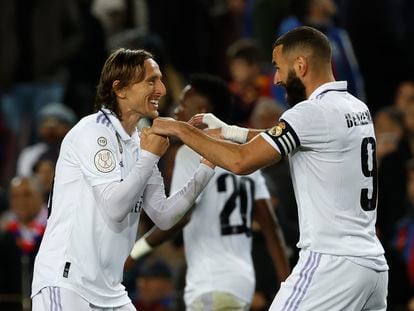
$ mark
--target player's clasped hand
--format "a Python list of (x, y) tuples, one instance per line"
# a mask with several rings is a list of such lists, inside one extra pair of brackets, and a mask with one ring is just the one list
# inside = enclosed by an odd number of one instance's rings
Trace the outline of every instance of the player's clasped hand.
[(152, 134), (149, 128), (143, 128), (141, 132), (140, 141), (140, 145), (143, 150), (146, 150), (156, 155), (161, 156), (165, 153), (169, 146), (169, 141), (168, 137), (161, 136), (153, 133)]
[(151, 133), (168, 136), (170, 135), (174, 135), (174, 128), (177, 124), (178, 122), (172, 118), (166, 117), (159, 117), (153, 120), (153, 122), (152, 127), (149, 129)]
[(211, 113), (204, 113), (202, 114), (197, 114), (192, 117), (188, 122), (190, 124), (194, 126), (202, 128), (206, 126), (207, 128), (212, 129), (221, 128), (226, 126), (228, 125), (216, 117)]

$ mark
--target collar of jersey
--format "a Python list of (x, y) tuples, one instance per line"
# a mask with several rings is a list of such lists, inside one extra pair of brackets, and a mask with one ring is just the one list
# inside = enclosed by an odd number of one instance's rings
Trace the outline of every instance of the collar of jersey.
[(334, 82), (329, 82), (324, 84), (320, 86), (315, 90), (313, 92), (309, 97), (308, 99), (311, 100), (315, 99), (322, 93), (323, 93), (328, 90), (331, 91), (346, 91), (347, 89), (347, 81), (336, 81)]
[(102, 109), (106, 114), (115, 130), (119, 135), (123, 141), (126, 141), (132, 139), (130, 135), (126, 132), (122, 125), (120, 121), (110, 110), (106, 109)]

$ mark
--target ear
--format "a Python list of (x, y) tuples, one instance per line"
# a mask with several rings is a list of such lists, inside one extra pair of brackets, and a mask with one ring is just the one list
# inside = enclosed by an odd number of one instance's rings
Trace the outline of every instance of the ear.
[(308, 70), (308, 66), (309, 66), (307, 58), (303, 56), (298, 56), (295, 61), (294, 67), (296, 71), (296, 74), (300, 77), (304, 77), (306, 74)]
[(117, 97), (121, 98), (125, 98), (126, 97), (124, 89), (120, 87), (120, 82), (119, 80), (115, 80), (112, 84), (112, 88)]

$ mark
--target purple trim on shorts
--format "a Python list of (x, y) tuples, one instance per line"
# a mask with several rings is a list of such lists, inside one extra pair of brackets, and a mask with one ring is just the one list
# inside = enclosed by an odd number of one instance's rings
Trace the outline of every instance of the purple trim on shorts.
[(50, 300), (50, 311), (57, 311), (62, 310), (61, 299), (61, 295), (60, 288), (58, 287), (48, 287)]
[(299, 278), (296, 282), (294, 286), (294, 288), (292, 292), (286, 301), (284, 305), (283, 310), (288, 310), (285, 308), (288, 308), (291, 303), (291, 299), (292, 301), (296, 299), (297, 293), (298, 288), (300, 288), (303, 278), (307, 276), (306, 275), (309, 269), (309, 267), (311, 267), (313, 263), (313, 253), (311, 252), (305, 264), (301, 270), (299, 274)]
[(52, 311), (57, 310), (54, 307), (56, 303), (55, 302), (55, 295), (54, 288), (52, 287), (48, 287), (50, 295), (50, 311)]
[(318, 254), (315, 255), (317, 256), (316, 263), (312, 269), (310, 273), (309, 279), (308, 279), (304, 289), (302, 292), (302, 294), (294, 306), (293, 310), (297, 310), (305, 295), (311, 283), (311, 281), (317, 268), (318, 268), (321, 258), (322, 255), (318, 253)]
[(57, 294), (56, 292), (57, 299), (58, 309), (56, 310), (62, 310), (61, 299), (61, 292), (60, 287), (56, 287)]

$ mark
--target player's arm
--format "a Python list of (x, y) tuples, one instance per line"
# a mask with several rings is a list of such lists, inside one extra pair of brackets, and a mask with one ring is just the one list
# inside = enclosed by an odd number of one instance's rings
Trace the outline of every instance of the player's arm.
[(249, 141), (257, 135), (265, 130), (253, 129), (249, 129), (240, 127), (233, 125), (229, 125), (217, 118), (214, 114), (210, 113), (195, 114), (188, 122), (190, 124), (197, 127), (205, 126), (209, 129), (217, 129), (219, 135), (214, 137), (222, 137), (223, 139), (239, 143), (244, 143)]
[(259, 224), (266, 241), (266, 245), (273, 262), (279, 281), (283, 282), (290, 273), (290, 269), (284, 237), (277, 219), (272, 209), (270, 200), (266, 199), (260, 199), (255, 201), (254, 218)]
[(176, 236), (182, 229), (191, 219), (191, 214), (193, 209), (191, 209), (171, 228), (167, 230), (162, 230), (155, 226), (152, 228), (139, 239), (135, 243), (125, 264), (124, 270), (127, 271), (132, 268), (136, 260), (147, 254), (160, 245)]
[(154, 120), (151, 131), (162, 135), (174, 135), (181, 139), (183, 142), (202, 156), (218, 166), (222, 167), (238, 175), (246, 175), (258, 169), (272, 164), (278, 162), (281, 158), (279, 152), (274, 148), (260, 135), (255, 136), (252, 140), (244, 144), (239, 144), (213, 138), (208, 136), (202, 131), (187, 123), (173, 120), (168, 118), (158, 118)]
[(154, 173), (148, 182), (143, 197), (143, 207), (148, 216), (149, 216), (156, 226), (163, 230), (168, 230), (178, 222), (195, 203), (196, 199), (208, 183), (214, 174), (214, 168), (212, 164), (207, 161), (202, 160), (200, 164), (189, 180), (185, 184), (185, 185), (173, 193), (168, 197), (166, 197), (163, 178), (158, 168), (154, 168)]

